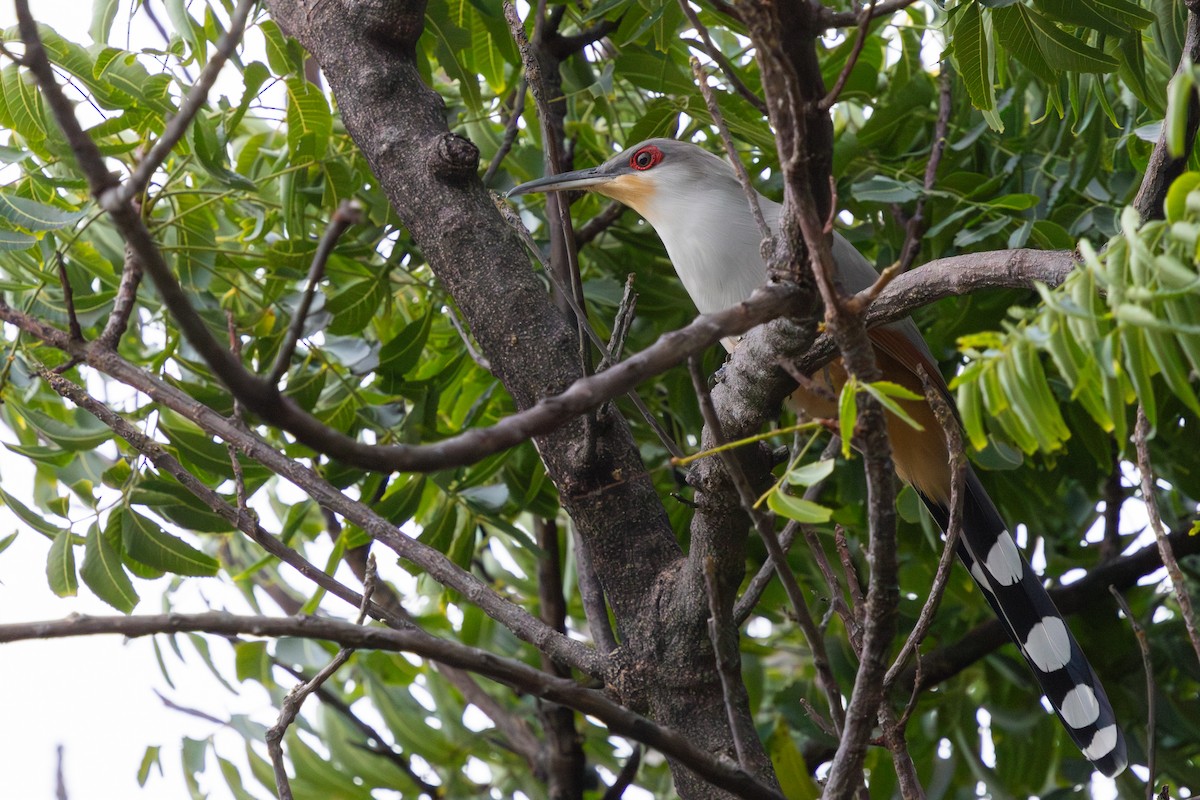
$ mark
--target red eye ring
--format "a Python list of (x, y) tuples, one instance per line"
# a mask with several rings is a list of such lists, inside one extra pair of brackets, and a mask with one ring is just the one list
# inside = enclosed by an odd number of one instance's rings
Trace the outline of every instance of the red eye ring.
[(629, 164), (632, 169), (639, 171), (644, 171), (653, 167), (662, 161), (663, 155), (660, 149), (652, 145), (648, 145), (635, 152), (630, 158)]

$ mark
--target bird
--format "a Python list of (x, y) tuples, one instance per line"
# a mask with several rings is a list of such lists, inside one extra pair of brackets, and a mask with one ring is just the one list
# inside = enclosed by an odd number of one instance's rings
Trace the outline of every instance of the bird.
[[(513, 187), (506, 196), (575, 190), (590, 191), (617, 201), (635, 210), (657, 233), (681, 282), (701, 315), (716, 312), (740, 303), (766, 281), (767, 267), (759, 250), (762, 238), (741, 183), (729, 162), (692, 142), (656, 137), (631, 146), (597, 166), (543, 177)], [(1002, 517), (974, 470), (967, 466), (958, 554), (1020, 652), (1070, 737), (1097, 770), (1112, 778), (1128, 764), (1125, 740), (1100, 681), (1041, 582), (1017, 546)], [(888, 428), (897, 474), (917, 491), (943, 532), (949, 529), (951, 474), (946, 437), (928, 402), (904, 400), (905, 411), (922, 426), (920, 430), (888, 412)], [(868, 333), (883, 377), (924, 396), (918, 368), (923, 368), (953, 409), (953, 399), (928, 347), (911, 318), (872, 328)], [(879, 277), (875, 269), (842, 234), (832, 232), (832, 253), (836, 279), (843, 292), (861, 292)], [(792, 399), (809, 417), (826, 418), (837, 416), (832, 399), (848, 378), (836, 361), (811, 376), (825, 391), (798, 390)], [(758, 206), (772, 232), (778, 232), (782, 206), (758, 193)]]

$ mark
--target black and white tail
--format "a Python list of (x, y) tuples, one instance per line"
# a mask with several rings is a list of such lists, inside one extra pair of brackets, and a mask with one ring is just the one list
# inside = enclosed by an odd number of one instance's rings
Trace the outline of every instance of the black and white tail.
[[(965, 484), (962, 527), (958, 553), (1035, 675), (1036, 679), (1073, 741), (1097, 770), (1112, 778), (1127, 766), (1126, 745), (1103, 687), (1057, 608), (1017, 546), (996, 509), (973, 471), (968, 468)], [(948, 524), (948, 508), (925, 497), (926, 504), (944, 531)]]

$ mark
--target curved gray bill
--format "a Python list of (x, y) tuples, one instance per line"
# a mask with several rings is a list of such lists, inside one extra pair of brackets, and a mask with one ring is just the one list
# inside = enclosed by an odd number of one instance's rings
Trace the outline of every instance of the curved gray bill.
[(523, 194), (578, 189), (585, 189), (611, 181), (614, 176), (602, 173), (599, 168), (594, 167), (545, 177), (521, 184), (508, 191), (505, 197), (510, 197)]

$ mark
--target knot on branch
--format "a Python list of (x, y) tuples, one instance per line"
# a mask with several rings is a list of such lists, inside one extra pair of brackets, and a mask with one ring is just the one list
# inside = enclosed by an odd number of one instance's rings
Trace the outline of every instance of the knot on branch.
[(447, 132), (438, 138), (436, 145), (436, 157), (434, 167), (436, 173), (449, 182), (460, 183), (477, 174), (479, 163), (479, 149), (474, 143), (458, 134)]

